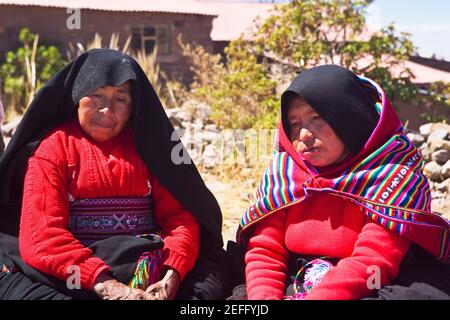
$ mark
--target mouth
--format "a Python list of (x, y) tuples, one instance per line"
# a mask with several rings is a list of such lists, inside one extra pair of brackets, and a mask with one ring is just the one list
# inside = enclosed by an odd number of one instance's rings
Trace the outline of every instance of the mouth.
[(102, 123), (96, 122), (94, 121), (95, 126), (107, 129), (110, 129), (115, 127), (115, 124), (113, 123)]
[(316, 147), (312, 147), (310, 148), (306, 148), (301, 151), (302, 155), (303, 154), (313, 153), (318, 151), (318, 148)]

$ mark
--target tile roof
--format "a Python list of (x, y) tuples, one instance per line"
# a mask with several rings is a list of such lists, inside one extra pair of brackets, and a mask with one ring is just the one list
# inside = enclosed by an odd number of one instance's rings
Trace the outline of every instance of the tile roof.
[(192, 14), (216, 16), (217, 13), (202, 5), (202, 3), (194, 0), (110, 0), (0, 0), (0, 5), (12, 5), (35, 6), (47, 7), (66, 8), (73, 8), (99, 10), (110, 11), (149, 12), (161, 12), (187, 14)]
[(258, 17), (267, 18), (270, 14), (270, 10), (275, 6), (272, 4), (235, 2), (230, 1), (225, 2), (210, 0), (197, 0), (197, 2), (213, 11), (218, 13), (218, 15), (213, 21), (213, 26), (211, 34), (212, 41), (229, 41), (237, 39), (242, 32), (245, 39), (250, 40), (249, 31), (253, 24), (254, 19)]

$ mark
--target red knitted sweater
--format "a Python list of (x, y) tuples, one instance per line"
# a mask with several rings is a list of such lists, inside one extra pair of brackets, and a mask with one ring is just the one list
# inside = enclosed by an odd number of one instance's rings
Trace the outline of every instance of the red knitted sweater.
[(255, 227), (246, 256), (246, 271), (247, 293), (249, 299), (282, 299), (284, 295), (289, 252), (301, 254), (334, 257), (341, 258), (336, 267), (326, 273), (320, 284), (313, 288), (306, 299), (359, 299), (369, 296), (372, 289), (368, 287), (375, 283), (368, 278), (375, 274), (375, 269), (380, 271), (380, 286), (387, 285), (398, 273), (400, 264), (409, 247), (409, 241), (373, 222), (369, 222), (356, 206), (349, 202), (331, 195), (320, 195), (306, 200), (280, 212), (275, 213), (259, 222)]
[(145, 196), (149, 191), (151, 186), (156, 221), (164, 237), (164, 265), (174, 268), (182, 278), (193, 268), (199, 252), (199, 226), (197, 220), (187, 211), (181, 205), (149, 171), (135, 150), (132, 128), (125, 128), (120, 135), (104, 143), (95, 142), (85, 135), (77, 121), (73, 120), (56, 128), (43, 139), (35, 153), (29, 160), (25, 178), (19, 238), (20, 251), (24, 261), (36, 269), (65, 281), (71, 274), (68, 268), (73, 265), (79, 266), (81, 273), (81, 286), (88, 289), (92, 287), (96, 278), (100, 273), (109, 269), (105, 262), (93, 255), (92, 251), (81, 244), (68, 230), (69, 207), (68, 194), (78, 198), (88, 198), (126, 196)]

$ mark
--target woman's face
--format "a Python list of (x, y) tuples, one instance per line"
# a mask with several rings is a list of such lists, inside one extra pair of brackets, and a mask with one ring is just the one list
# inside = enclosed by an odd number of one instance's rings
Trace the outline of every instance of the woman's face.
[(296, 96), (289, 104), (287, 115), (290, 126), (290, 139), (294, 147), (299, 154), (312, 165), (316, 167), (323, 167), (341, 162), (349, 153), (344, 144), (329, 125), (304, 99)]
[(131, 90), (130, 82), (126, 82), (118, 87), (108, 86), (100, 87), (86, 96), (80, 99), (79, 103), (78, 114), (79, 122), (82, 128), (90, 137), (99, 142), (104, 142), (118, 135), (122, 130), (129, 119), (132, 111)]

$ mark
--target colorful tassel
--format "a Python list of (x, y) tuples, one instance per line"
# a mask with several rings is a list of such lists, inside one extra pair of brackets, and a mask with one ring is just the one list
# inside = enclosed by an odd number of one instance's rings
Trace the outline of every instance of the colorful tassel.
[(156, 250), (152, 252), (144, 252), (140, 257), (137, 264), (135, 271), (129, 284), (129, 287), (134, 288), (145, 290), (151, 285), (159, 281), (160, 280), (160, 276), (162, 257), (162, 250)]

